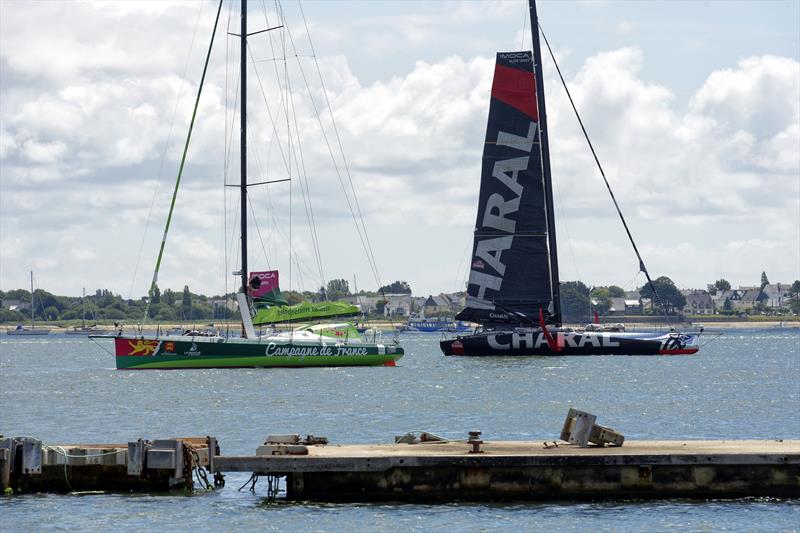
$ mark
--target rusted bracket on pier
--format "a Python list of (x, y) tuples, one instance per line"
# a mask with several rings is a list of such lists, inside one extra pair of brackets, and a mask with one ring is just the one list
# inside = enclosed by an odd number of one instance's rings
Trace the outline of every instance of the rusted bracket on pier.
[(601, 446), (609, 445), (614, 446), (622, 446), (624, 442), (624, 436), (620, 433), (610, 428), (596, 424), (596, 416), (592, 414), (575, 409), (570, 408), (564, 423), (560, 436), (561, 440), (583, 447), (587, 447), (589, 443)]
[(181, 485), (188, 487), (193, 486), (192, 475), (192, 469), (196, 467), (206, 467), (209, 471), (214, 472), (214, 456), (220, 454), (216, 438), (208, 436), (204, 438), (166, 439), (150, 441), (141, 439), (128, 443), (128, 453), (127, 472), (129, 476), (141, 477), (151, 471), (169, 472), (169, 484), (173, 487)]
[(42, 473), (42, 441), (29, 437), (0, 438), (0, 488), (4, 489), (17, 486), (22, 475), (38, 475)]

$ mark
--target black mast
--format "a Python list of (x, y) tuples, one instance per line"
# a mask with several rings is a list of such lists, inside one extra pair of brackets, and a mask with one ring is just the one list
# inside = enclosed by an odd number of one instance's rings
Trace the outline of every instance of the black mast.
[(242, 292), (247, 294), (248, 280), (247, 251), (247, 169), (246, 146), (246, 71), (247, 33), (247, 0), (241, 0), (241, 12), (240, 45), (241, 50), (240, 69), (240, 103), (241, 107), (240, 118), (240, 187), (241, 221), (241, 268)]
[(531, 26), (532, 32), (533, 57), (536, 86), (536, 93), (540, 133), (545, 197), (548, 239), (550, 254), (550, 268), (553, 304), (553, 313), (549, 321), (557, 325), (561, 324), (560, 294), (556, 235), (550, 163), (548, 133), (542, 67), (542, 58), (539, 39), (538, 22), (535, 0), (529, 0)]

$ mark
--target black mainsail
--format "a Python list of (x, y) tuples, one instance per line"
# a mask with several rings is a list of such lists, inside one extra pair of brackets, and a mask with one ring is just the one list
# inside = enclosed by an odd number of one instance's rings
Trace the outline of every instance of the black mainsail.
[(467, 294), (467, 307), (455, 317), (489, 326), (538, 324), (540, 309), (548, 323), (560, 324), (557, 271), (555, 267), (555, 242), (552, 225), (552, 213), (548, 218), (548, 207), (552, 206), (549, 170), (543, 139), (537, 101), (537, 87), (531, 51), (497, 53), (482, 165), (479, 202)]

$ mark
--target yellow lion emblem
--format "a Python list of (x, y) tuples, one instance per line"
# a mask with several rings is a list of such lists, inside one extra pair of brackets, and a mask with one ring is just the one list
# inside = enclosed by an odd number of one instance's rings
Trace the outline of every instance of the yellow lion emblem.
[(145, 340), (139, 339), (135, 341), (132, 340), (128, 341), (131, 350), (129, 355), (138, 355), (147, 356), (154, 355), (160, 341), (152, 340)]

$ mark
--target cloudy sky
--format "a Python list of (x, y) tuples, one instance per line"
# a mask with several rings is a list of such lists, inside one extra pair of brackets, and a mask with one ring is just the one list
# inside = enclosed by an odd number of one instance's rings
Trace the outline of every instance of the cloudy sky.
[[(314, 289), (322, 279), (345, 278), (367, 290), (377, 287), (348, 203), (362, 215), (382, 283), (406, 279), (418, 295), (463, 289), (476, 213), (480, 162), (495, 52), (531, 47), (526, 5), (519, 1), (303, 2), (304, 21), (298, 3), (250, 2), (250, 32), (284, 23), (289, 32), (274, 31), (250, 37), (249, 91), (249, 181), (293, 180), (251, 188), (250, 269), (280, 268), (283, 288)], [(539, 2), (540, 19), (651, 274), (670, 276), (680, 287), (701, 287), (723, 276), (736, 285), (757, 284), (764, 269), (772, 282), (797, 280), (800, 270), (800, 1), (663, 2), (655, 1)], [(152, 273), (216, 10), (216, 2), (36, 2), (0, 1), (0, 290), (28, 286), (28, 270), (34, 270), (37, 286), (62, 295), (107, 288), (128, 298), (144, 295)], [(158, 285), (216, 295), (235, 286), (238, 197), (235, 189), (222, 186), (238, 181), (238, 39), (238, 5), (224, 5)], [(562, 279), (634, 287), (642, 283), (638, 265), (548, 58), (545, 67)]]

